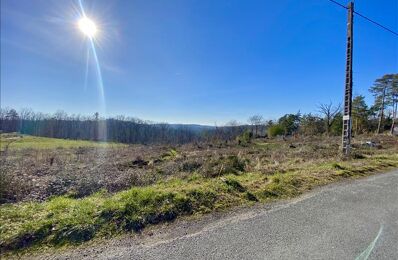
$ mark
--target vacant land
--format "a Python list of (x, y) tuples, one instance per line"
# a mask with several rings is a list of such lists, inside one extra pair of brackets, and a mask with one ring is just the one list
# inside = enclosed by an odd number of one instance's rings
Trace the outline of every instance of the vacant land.
[[(352, 160), (342, 161), (339, 155), (339, 138), (318, 138), (277, 139), (273, 140), (259, 139), (243, 145), (235, 143), (191, 144), (178, 146), (160, 145), (147, 146), (141, 145), (110, 145), (86, 141), (71, 141), (24, 136), (8, 135), (2, 137), (2, 167), (0, 219), (0, 248), (6, 251), (24, 248), (31, 246), (75, 244), (98, 237), (108, 237), (122, 232), (139, 231), (147, 225), (172, 220), (179, 216), (224, 209), (233, 206), (296, 196), (315, 187), (350, 177), (361, 176), (398, 166), (398, 141), (396, 137), (385, 136), (356, 138)], [(5, 149), (8, 142), (12, 143)]]
[(47, 149), (54, 149), (77, 148), (83, 148), (87, 147), (94, 148), (123, 147), (127, 145), (118, 143), (114, 143), (96, 142), (81, 140), (71, 140), (61, 139), (42, 137), (31, 136), (27, 135), (9, 134), (1, 134), (0, 139), (1, 151), (3, 151), (8, 144), (9, 149), (15, 150), (30, 149), (38, 150)]

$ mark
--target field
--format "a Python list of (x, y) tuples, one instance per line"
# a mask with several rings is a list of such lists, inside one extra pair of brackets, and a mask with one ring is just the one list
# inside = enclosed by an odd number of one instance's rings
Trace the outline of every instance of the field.
[(9, 143), (9, 149), (17, 150), (26, 149), (33, 149), (37, 150), (48, 149), (57, 149), (74, 148), (95, 147), (99, 148), (116, 147), (122, 147), (126, 145), (116, 143), (112, 143), (96, 142), (81, 140), (70, 140), (51, 138), (30, 136), (26, 135), (8, 134), (1, 134), (0, 138), (1, 150), (3, 151), (6, 145)]
[[(158, 145), (132, 145), (108, 144), (85, 141), (73, 141), (25, 136), (21, 138), (14, 135), (2, 135), (1, 139), (3, 151), (6, 143), (16, 139), (2, 154), (2, 172), (0, 218), (0, 246), (3, 251), (11, 251), (30, 247), (71, 245), (96, 238), (109, 237), (125, 232), (138, 232), (146, 226), (172, 220), (181, 215), (201, 214), (216, 210), (224, 210), (231, 207), (294, 197), (319, 186), (349, 178), (364, 176), (398, 166), (398, 141), (396, 137), (385, 136), (371, 137), (359, 137), (355, 139), (352, 160), (341, 160), (339, 150), (340, 138), (328, 138), (322, 137), (279, 139), (258, 139), (242, 145), (232, 142), (186, 144), (180, 146)], [(369, 145), (364, 142), (370, 140), (375, 142)]]

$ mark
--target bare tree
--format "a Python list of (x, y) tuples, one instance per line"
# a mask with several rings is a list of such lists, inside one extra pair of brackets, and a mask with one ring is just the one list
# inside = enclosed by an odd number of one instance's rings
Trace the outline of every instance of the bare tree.
[(228, 139), (233, 139), (237, 137), (242, 131), (245, 127), (236, 120), (230, 120), (230, 121), (226, 123), (224, 128), (226, 129), (228, 137)]
[(225, 125), (225, 126), (234, 127), (239, 126), (240, 125), (238, 121), (237, 123), (237, 120), (232, 120), (228, 121)]
[(248, 121), (252, 126), (252, 134), (254, 129), (255, 129), (254, 136), (257, 137), (258, 135), (258, 130), (259, 126), (263, 123), (263, 117), (260, 115), (254, 115), (250, 117)]
[(160, 131), (160, 142), (162, 143), (166, 143), (166, 133), (169, 128), (169, 125), (166, 123), (159, 123)]
[(341, 104), (336, 105), (338, 106), (333, 106), (333, 103), (331, 102), (327, 104), (320, 104), (318, 107), (318, 111), (323, 115), (325, 123), (326, 132), (328, 136), (329, 136), (332, 125), (335, 120), (337, 115), (341, 112)]

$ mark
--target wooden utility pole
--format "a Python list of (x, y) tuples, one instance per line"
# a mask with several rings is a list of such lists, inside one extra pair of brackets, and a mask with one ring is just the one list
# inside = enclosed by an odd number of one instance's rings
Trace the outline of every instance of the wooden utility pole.
[(349, 156), (350, 152), (351, 144), (351, 133), (352, 123), (351, 119), (352, 103), (352, 68), (353, 46), (353, 25), (354, 3), (350, 2), (348, 6), (348, 11), (347, 34), (347, 46), (346, 69), (345, 94), (344, 101), (343, 127), (342, 140), (343, 156)]

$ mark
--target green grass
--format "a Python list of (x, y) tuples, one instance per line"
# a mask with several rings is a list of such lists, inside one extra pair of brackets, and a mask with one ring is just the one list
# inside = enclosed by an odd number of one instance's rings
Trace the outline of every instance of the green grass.
[(256, 201), (264, 202), (294, 197), (316, 187), (348, 178), (355, 178), (398, 166), (398, 154), (381, 154), (368, 157), (364, 159), (340, 162), (332, 161), (325, 163), (299, 167), (292, 171), (270, 175), (255, 172), (227, 174), (223, 176), (214, 178), (207, 178), (195, 173), (189, 178), (183, 179), (172, 179), (145, 187), (137, 187), (114, 194), (102, 192), (80, 199), (76, 199), (65, 197), (56, 197), (43, 203), (35, 202), (4, 205), (0, 206), (0, 250), (11, 251), (30, 247), (51, 246), (58, 246), (76, 244), (95, 238), (109, 237), (125, 232), (138, 231), (146, 226), (172, 220), (182, 215), (200, 214), (240, 205), (250, 204)]
[(121, 147), (126, 145), (117, 143), (95, 142), (93, 141), (77, 140), (62, 139), (52, 138), (40, 137), (25, 135), (19, 135), (1, 134), (0, 139), (0, 146), (2, 150), (10, 142), (9, 149), (48, 149), (67, 148), (90, 147), (96, 148), (115, 147)]

